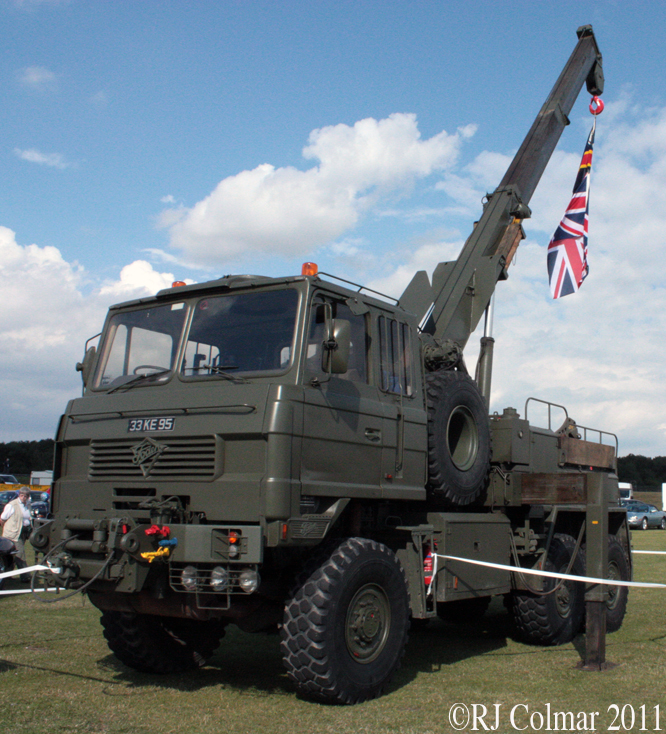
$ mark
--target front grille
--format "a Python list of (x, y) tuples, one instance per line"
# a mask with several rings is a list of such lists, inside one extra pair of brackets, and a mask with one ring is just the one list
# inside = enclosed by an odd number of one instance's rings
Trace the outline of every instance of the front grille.
[[(133, 480), (150, 477), (151, 481), (160, 480), (212, 480), (221, 473), (221, 441), (215, 436), (199, 436), (195, 437), (171, 437), (157, 440), (147, 439), (95, 440), (91, 442), (89, 473), (90, 480)], [(150, 441), (149, 450), (143, 454), (136, 450), (145, 444)]]

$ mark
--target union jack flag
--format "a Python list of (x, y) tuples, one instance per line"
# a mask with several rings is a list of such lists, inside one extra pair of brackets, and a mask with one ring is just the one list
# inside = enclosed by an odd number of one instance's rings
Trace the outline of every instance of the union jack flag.
[(593, 126), (587, 141), (573, 190), (573, 194), (564, 216), (556, 230), (548, 246), (547, 262), (550, 288), (553, 300), (577, 292), (589, 272), (587, 256), (589, 197), (590, 176), (594, 141), (595, 125)]

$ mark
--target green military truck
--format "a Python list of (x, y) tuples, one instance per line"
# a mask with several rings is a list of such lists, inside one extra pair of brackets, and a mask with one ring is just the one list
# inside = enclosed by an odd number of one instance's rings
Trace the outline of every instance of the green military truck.
[(542, 645), (569, 642), (582, 626), (587, 607), (587, 634), (602, 643), (604, 632), (620, 626), (626, 605), (626, 588), (586, 591), (583, 584), (528, 575), (518, 568), (630, 578), (630, 559), (625, 514), (617, 505), (616, 442), (611, 435), (578, 426), (562, 409), (563, 424), (534, 427), (513, 408), (488, 416), (493, 339), (485, 335), (475, 377), (469, 376), (463, 354), (466, 342), (488, 309), (496, 283), (504, 278), (530, 212), (528, 203), (585, 80), (593, 95), (602, 90), (601, 58), (590, 26), (579, 28), (576, 48), (497, 190), (489, 198), (457, 262), (441, 263), (430, 278), (420, 271), (398, 301), (305, 265), (302, 275), (276, 278), (238, 274), (196, 285), (179, 285), (111, 308), (97, 348), (89, 348), (81, 364), (84, 395), (70, 402), (57, 430), (52, 520), (33, 532), (32, 543), (58, 571), (57, 584), (86, 593), (100, 612), (107, 644), (121, 661), (140, 672), (165, 673), (197, 668), (213, 654), (230, 622), (249, 632), (279, 627), (285, 667), (300, 691), (318, 700), (350, 704), (380, 695), (401, 661), (412, 620), (469, 618), (483, 614), (492, 596), (504, 596), (522, 638)]

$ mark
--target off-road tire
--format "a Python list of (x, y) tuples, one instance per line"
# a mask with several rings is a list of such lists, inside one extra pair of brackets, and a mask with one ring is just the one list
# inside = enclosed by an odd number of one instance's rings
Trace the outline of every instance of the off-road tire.
[(491, 597), (478, 597), (447, 602), (441, 602), (437, 604), (437, 613), (440, 619), (446, 622), (457, 624), (474, 624), (479, 622), (484, 616), (490, 604)]
[(200, 622), (191, 620), (113, 611), (103, 611), (100, 621), (109, 647), (119, 660), (129, 667), (140, 672), (159, 674), (177, 673), (197, 669), (205, 664), (218, 646), (224, 634), (224, 624), (216, 621)]
[[(511, 609), (517, 634), (521, 639), (532, 644), (545, 645), (560, 645), (571, 641), (580, 630), (585, 610), (585, 590), (583, 582), (567, 581), (554, 593), (539, 595), (524, 591), (514, 591), (511, 595)], [(551, 572), (565, 572), (569, 563), (575, 547), (575, 541), (571, 536), (559, 534), (552, 539), (544, 570)], [(578, 552), (570, 573), (574, 575), (585, 576), (585, 559), (582, 549)], [(560, 583), (561, 579), (544, 577), (543, 582), (543, 592), (549, 592)]]
[(330, 546), (311, 560), (297, 580), (286, 604), (281, 632), (283, 661), (289, 676), (304, 696), (328, 703), (353, 704), (377, 697), (382, 693), (400, 664), (408, 637), (409, 625), (409, 599), (405, 574), (395, 554), (383, 544), (363, 538), (349, 538)]
[[(608, 597), (606, 605), (606, 631), (610, 633), (620, 629), (625, 616), (628, 599), (628, 587), (608, 586)], [(615, 535), (609, 535), (608, 554), (608, 571), (607, 578), (626, 581), (630, 580), (629, 562), (623, 547)]]
[(444, 506), (457, 507), (480, 503), (485, 499), (489, 476), (491, 448), (490, 429), (487, 407), (474, 381), (466, 374), (456, 371), (437, 371), (426, 375), (428, 407), (428, 478), (427, 487), (430, 499)]

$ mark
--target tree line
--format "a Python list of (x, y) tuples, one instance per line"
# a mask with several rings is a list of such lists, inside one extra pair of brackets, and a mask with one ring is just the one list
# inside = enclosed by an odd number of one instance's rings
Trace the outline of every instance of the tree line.
[[(53, 465), (54, 439), (44, 439), (37, 441), (17, 441), (5, 443), (0, 443), (0, 473), (6, 473), (28, 475), (33, 471), (42, 471), (51, 469)], [(629, 454), (618, 458), (618, 475), (620, 481), (633, 483), (636, 487), (648, 487), (661, 488), (661, 484), (666, 482), (666, 457), (660, 457), (651, 458), (640, 455)]]
[(618, 476), (620, 481), (630, 482), (639, 487), (661, 489), (662, 483), (666, 483), (666, 457), (660, 456), (651, 458), (640, 455), (629, 454), (627, 456), (618, 458)]
[(16, 441), (5, 443), (0, 443), (0, 473), (7, 473), (15, 475), (28, 475), (33, 471), (44, 471), (53, 469), (54, 439), (44, 439), (37, 441)]

